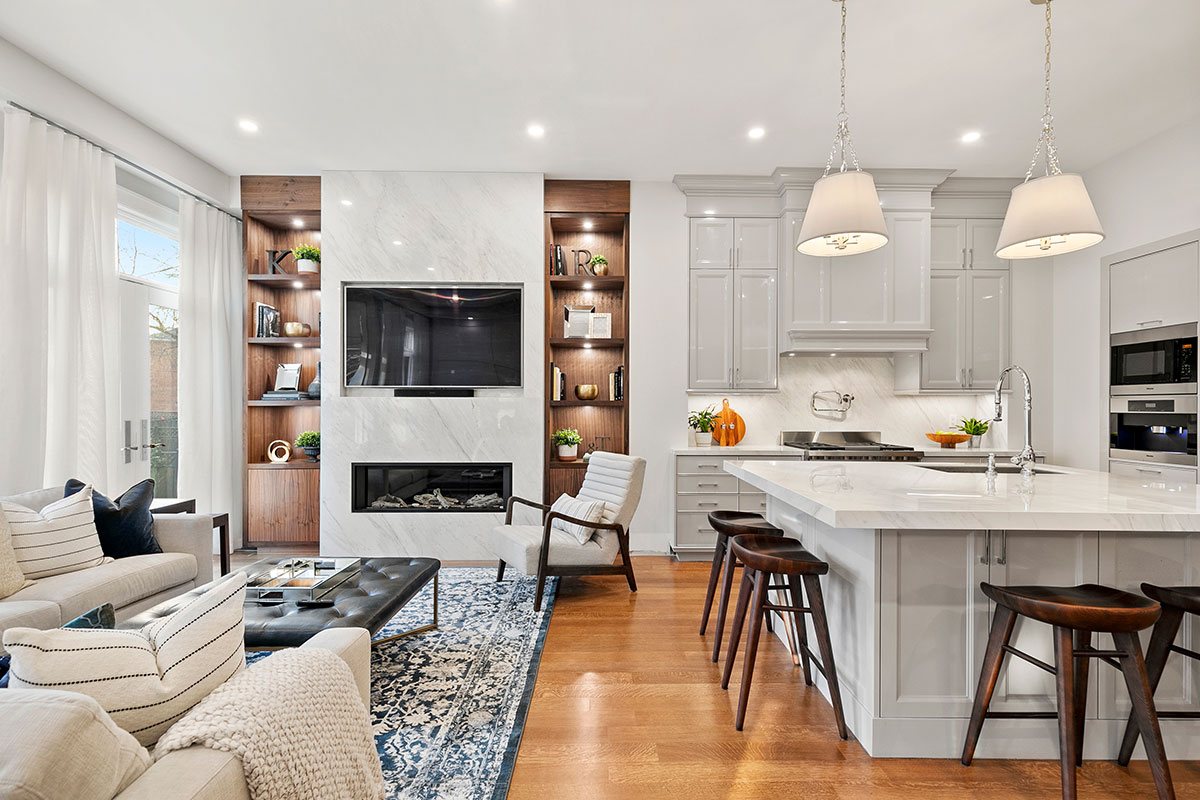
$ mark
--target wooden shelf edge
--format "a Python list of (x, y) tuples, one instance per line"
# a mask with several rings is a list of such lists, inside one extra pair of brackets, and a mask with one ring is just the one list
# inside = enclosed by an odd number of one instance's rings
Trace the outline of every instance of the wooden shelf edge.
[[(607, 349), (624, 348), (626, 339), (622, 338), (551, 338), (547, 341), (551, 347), (564, 347), (586, 349)], [(584, 346), (590, 344), (590, 348)]]
[(570, 400), (550, 401), (550, 407), (580, 407), (585, 406), (608, 407), (613, 408), (622, 407), (626, 404), (624, 400), (593, 400), (587, 401), (574, 399), (576, 400)]
[(268, 408), (283, 407), (319, 407), (320, 403), (320, 399), (296, 400), (248, 400), (246, 404), (249, 407), (264, 407)]
[(548, 465), (550, 469), (585, 469), (587, 466), (587, 462), (580, 460), (572, 462), (562, 462), (557, 460), (552, 457)]
[[(249, 282), (276, 288), (302, 290), (317, 290), (321, 288), (319, 274), (306, 273), (302, 275), (294, 274), (250, 274), (246, 276)], [(303, 285), (295, 286), (296, 282)]]
[(281, 463), (267, 462), (250, 462), (247, 466), (248, 469), (278, 470), (297, 469), (319, 469), (321, 462), (312, 462), (305, 460), (295, 459), (290, 461)]
[(625, 286), (625, 276), (609, 276), (601, 277), (579, 276), (557, 276), (549, 276), (550, 285), (555, 288), (583, 288), (584, 283), (591, 283), (594, 290), (623, 290)]
[(279, 347), (296, 347), (297, 344), (302, 348), (320, 347), (321, 343), (320, 337), (247, 337), (247, 344), (266, 346)]

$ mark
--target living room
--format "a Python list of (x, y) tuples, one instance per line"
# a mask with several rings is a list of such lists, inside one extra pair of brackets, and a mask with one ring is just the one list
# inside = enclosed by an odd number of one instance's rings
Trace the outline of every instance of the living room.
[(1200, 497), (1195, 352), (1200, 313), (1200, 7), (1188, 0), (1145, 5), (1109, 0), (639, 2), (473, 0), (457, 3), (307, 0), (189, 4), (0, 0), (0, 361), (7, 377), (0, 408), (0, 798), (326, 798), (741, 797), (778, 792), (828, 797), (1200, 797)]

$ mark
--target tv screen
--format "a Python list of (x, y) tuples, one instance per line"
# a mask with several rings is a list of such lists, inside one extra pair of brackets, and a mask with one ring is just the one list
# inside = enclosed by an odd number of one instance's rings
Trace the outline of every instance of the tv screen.
[(452, 286), (347, 285), (344, 290), (345, 358), (346, 387), (438, 387), (477, 388), (521, 386), (521, 351), (522, 290), (518, 285)]

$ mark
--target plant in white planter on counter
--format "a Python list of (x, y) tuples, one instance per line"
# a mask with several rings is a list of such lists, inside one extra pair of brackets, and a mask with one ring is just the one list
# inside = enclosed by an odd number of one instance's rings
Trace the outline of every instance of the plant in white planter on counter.
[(699, 446), (712, 446), (712, 431), (716, 418), (715, 406), (711, 405), (702, 410), (690, 412), (688, 418), (689, 427), (693, 429), (695, 444)]
[(298, 273), (316, 273), (321, 259), (321, 253), (320, 248), (304, 244), (295, 246), (292, 251), (296, 261)]
[(582, 442), (582, 438), (577, 430), (564, 428), (556, 431), (552, 437), (552, 444), (557, 447), (557, 458), (561, 461), (574, 461), (578, 453), (578, 446)]

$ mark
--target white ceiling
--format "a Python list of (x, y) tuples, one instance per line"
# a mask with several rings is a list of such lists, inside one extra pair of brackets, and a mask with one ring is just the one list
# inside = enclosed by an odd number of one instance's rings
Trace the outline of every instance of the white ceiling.
[[(768, 173), (778, 165), (819, 165), (828, 153), (837, 101), (838, 4), (824, 0), (209, 0), (185, 3), (151, 0), (0, 0), (0, 35), (228, 173), (313, 173), (327, 169), (399, 169), (537, 171), (563, 177), (667, 179), (678, 173)], [(849, 107), (852, 131), (864, 166), (957, 168), (960, 175), (1019, 175), (1031, 156), (1041, 110), (1043, 9), (1024, 0), (849, 0)], [(1200, 112), (1200, 2), (1190, 0), (1060, 0), (1054, 3), (1055, 107), (1063, 169), (1079, 172)], [(250, 137), (235, 126), (240, 116), (257, 120), (262, 131)], [(958, 140), (965, 130), (981, 130), (981, 142), (966, 146)], [(766, 127), (766, 137), (751, 142), (745, 132), (754, 124)], [(548, 130), (540, 141), (525, 134), (534, 120)]]

